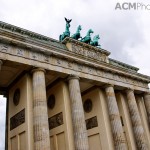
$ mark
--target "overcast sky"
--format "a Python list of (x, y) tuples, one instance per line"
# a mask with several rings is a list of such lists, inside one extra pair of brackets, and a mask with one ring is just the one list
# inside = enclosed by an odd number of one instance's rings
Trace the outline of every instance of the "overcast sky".
[[(100, 35), (100, 43), (102, 48), (107, 50), (111, 52), (110, 57), (118, 60), (135, 66), (140, 68), (139, 72), (150, 76), (150, 64), (149, 60), (150, 54), (150, 44), (149, 40), (150, 32), (150, 10), (140, 10), (142, 9), (134, 10), (115, 10), (116, 5), (118, 0), (21, 0), (0, 0), (0, 20), (7, 23), (15, 25), (19, 27), (39, 33), (58, 40), (59, 35), (65, 30), (65, 23), (64, 16), (72, 20), (70, 30), (72, 35), (76, 30), (77, 26), (80, 24), (82, 27), (82, 32), (81, 30), (82, 37), (86, 35), (87, 30), (91, 28), (95, 31), (93, 35), (98, 34)], [(2, 98), (0, 96), (0, 130), (2, 131), (4, 128), (5, 104)], [(133, 1), (135, 0), (119, 0), (121, 5), (124, 2), (137, 2), (142, 3), (146, 5), (150, 4), (150, 0)], [(0, 136), (0, 150), (4, 150), (4, 136), (1, 131)]]

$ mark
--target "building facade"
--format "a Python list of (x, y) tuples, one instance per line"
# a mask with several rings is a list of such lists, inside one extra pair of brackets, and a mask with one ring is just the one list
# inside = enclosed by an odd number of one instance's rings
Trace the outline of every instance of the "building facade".
[(150, 82), (150, 77), (139, 73), (137, 68), (109, 58), (110, 52), (67, 37), (62, 43), (55, 40), (0, 21), (0, 94), (7, 96), (6, 129), (6, 150), (150, 150), (150, 94), (148, 86)]

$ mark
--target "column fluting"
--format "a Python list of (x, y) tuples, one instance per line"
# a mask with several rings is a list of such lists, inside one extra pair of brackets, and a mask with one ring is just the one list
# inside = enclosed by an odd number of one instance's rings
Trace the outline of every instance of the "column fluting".
[(84, 113), (82, 100), (81, 95), (79, 81), (79, 77), (72, 75), (68, 78), (69, 86), (69, 91), (71, 103), (72, 116), (73, 128), (74, 132), (74, 136), (75, 150), (89, 150), (88, 138), (87, 133), (85, 121), (85, 118)]
[(115, 150), (127, 150), (126, 140), (123, 132), (123, 128), (121, 122), (119, 111), (115, 95), (114, 90), (114, 89), (113, 85), (107, 85), (105, 89), (106, 93), (108, 108), (109, 115), (110, 119), (111, 126), (114, 142)]
[(34, 150), (50, 150), (50, 143), (49, 134), (48, 117), (47, 103), (46, 94), (45, 76), (45, 70), (40, 68), (37, 68), (32, 70), (33, 76), (33, 122), (34, 140)]
[(133, 130), (136, 143), (137, 149), (140, 150), (148, 150), (148, 149), (145, 136), (144, 131), (144, 127), (143, 129), (142, 123), (138, 109), (138, 108), (135, 97), (134, 92), (132, 89), (128, 89), (127, 91), (126, 89), (127, 97), (129, 111), (131, 118), (132, 126)]
[(144, 96), (144, 102), (147, 114), (148, 118), (149, 128), (150, 126), (150, 93), (145, 93)]

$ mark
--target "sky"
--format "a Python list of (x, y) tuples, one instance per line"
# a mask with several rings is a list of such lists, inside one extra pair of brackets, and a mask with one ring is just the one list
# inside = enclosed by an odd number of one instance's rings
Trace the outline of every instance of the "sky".
[[(89, 28), (93, 29), (94, 33), (92, 37), (97, 34), (101, 35), (100, 36), (100, 43), (102, 48), (107, 50), (111, 52), (110, 57), (123, 62), (140, 68), (139, 73), (145, 74), (150, 76), (150, 65), (149, 61), (150, 53), (150, 44), (149, 40), (150, 32), (150, 0), (133, 1), (135, 0), (86, 0), (21, 0), (0, 0), (0, 21), (2, 21), (31, 31), (36, 32), (41, 34), (52, 38), (58, 40), (59, 35), (63, 33), (65, 29), (65, 22), (64, 17), (72, 20), (70, 30), (71, 34), (75, 33), (78, 25), (82, 26), (81, 36), (84, 37)], [(0, 131), (4, 130), (5, 122), (5, 100), (0, 96)], [(147, 11), (144, 7), (138, 7), (138, 9), (134, 9), (132, 8), (127, 10), (123, 9), (115, 8), (118, 2), (121, 7), (124, 2), (131, 3), (137, 2), (140, 5), (147, 5)], [(0, 150), (4, 150), (4, 132), (0, 132)], [(123, 6), (127, 9), (127, 4)]]

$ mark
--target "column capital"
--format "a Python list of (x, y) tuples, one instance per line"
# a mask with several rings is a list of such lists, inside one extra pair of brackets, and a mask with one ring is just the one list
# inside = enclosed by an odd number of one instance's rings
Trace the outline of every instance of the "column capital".
[(150, 91), (147, 91), (143, 93), (144, 96), (149, 95), (150, 95)]
[(114, 85), (112, 84), (107, 84), (103, 86), (106, 88), (111, 87), (115, 88), (114, 87)]
[(134, 92), (134, 89), (133, 89), (129, 87), (125, 89), (126, 94), (127, 93), (131, 91)]
[(36, 72), (37, 71), (41, 71), (45, 73), (46, 73), (45, 69), (41, 68), (33, 68), (31, 72), (32, 73)]
[(76, 79), (80, 80), (79, 76), (72, 74), (70, 74), (67, 79), (68, 80), (72, 79)]

